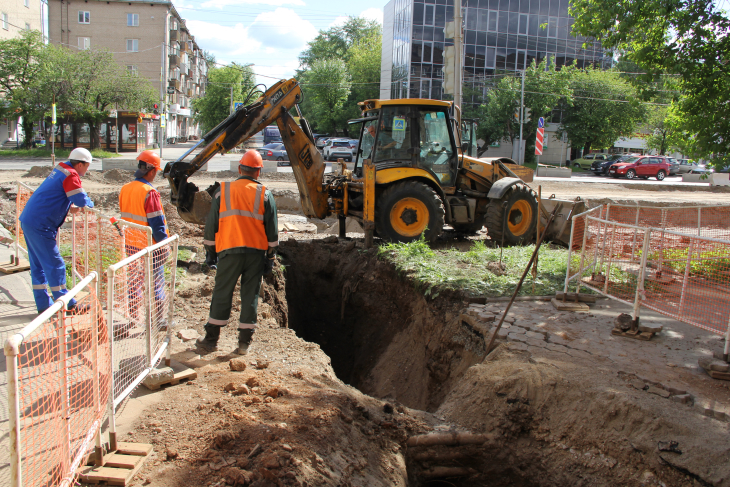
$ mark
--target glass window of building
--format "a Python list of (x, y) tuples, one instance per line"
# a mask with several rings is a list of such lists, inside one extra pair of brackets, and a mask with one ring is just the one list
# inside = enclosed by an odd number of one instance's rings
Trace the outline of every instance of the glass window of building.
[(81, 24), (90, 24), (90, 12), (88, 11), (78, 11), (78, 23)]
[(127, 16), (127, 26), (138, 27), (139, 25), (139, 14), (133, 13), (128, 13)]

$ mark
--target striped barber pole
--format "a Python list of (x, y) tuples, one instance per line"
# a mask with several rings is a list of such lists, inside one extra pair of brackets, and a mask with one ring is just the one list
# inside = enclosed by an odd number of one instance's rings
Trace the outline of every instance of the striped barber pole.
[(544, 134), (544, 118), (540, 117), (538, 122), (538, 126), (535, 147), (535, 155), (542, 155), (543, 144)]

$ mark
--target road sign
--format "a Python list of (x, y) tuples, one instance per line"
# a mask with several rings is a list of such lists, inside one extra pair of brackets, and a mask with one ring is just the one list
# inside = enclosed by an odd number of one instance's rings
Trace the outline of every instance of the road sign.
[(540, 117), (538, 121), (538, 126), (535, 147), (535, 155), (542, 155), (543, 150), (544, 132), (544, 118)]
[(173, 95), (174, 93), (175, 95), (175, 88), (172, 86), (168, 86), (166, 90), (167, 94)]
[(161, 114), (160, 117), (160, 126), (161, 128), (165, 128), (166, 126), (166, 116), (165, 114)]
[(243, 106), (243, 103), (241, 102), (234, 102), (234, 111), (238, 109), (239, 107)]

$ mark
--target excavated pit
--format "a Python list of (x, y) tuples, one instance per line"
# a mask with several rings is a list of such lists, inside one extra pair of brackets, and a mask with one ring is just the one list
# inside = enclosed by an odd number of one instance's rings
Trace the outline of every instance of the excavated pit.
[(404, 449), (409, 485), (421, 486), (438, 484), (460, 486), (494, 485), (541, 486), (587, 485), (661, 485), (658, 476), (668, 485), (704, 485), (703, 479), (661, 457), (647, 454), (657, 446), (652, 437), (627, 439), (623, 421), (647, 430), (650, 437), (658, 429), (656, 413), (621, 397), (599, 390), (587, 390), (581, 380), (585, 373), (583, 369), (561, 371), (503, 347), (485, 360), (484, 338), (463, 325), (459, 317), (467, 303), (460, 293), (443, 293), (435, 298), (428, 298), (384, 261), (354, 242), (330, 241), (284, 242), (280, 249), (284, 268), (288, 325), (303, 339), (317, 343), (330, 358), (335, 373), (344, 382), (375, 398), (432, 413), (451, 428), (492, 437), (485, 444)]

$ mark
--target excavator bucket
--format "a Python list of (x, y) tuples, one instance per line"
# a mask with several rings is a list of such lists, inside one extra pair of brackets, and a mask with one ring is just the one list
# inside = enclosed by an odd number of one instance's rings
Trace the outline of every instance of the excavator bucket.
[(559, 243), (567, 247), (570, 243), (570, 237), (572, 217), (585, 211), (586, 209), (585, 201), (578, 197), (574, 200), (563, 200), (550, 197), (541, 201), (540, 218), (541, 228), (545, 228), (549, 217), (556, 206), (561, 205), (561, 207), (555, 216), (552, 223), (548, 229), (545, 239), (554, 243)]

